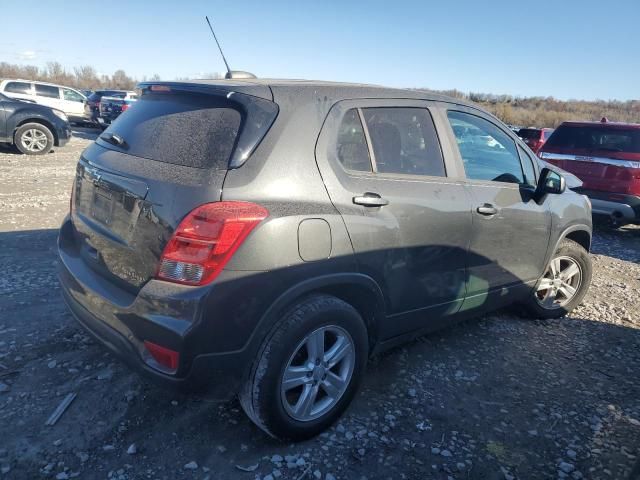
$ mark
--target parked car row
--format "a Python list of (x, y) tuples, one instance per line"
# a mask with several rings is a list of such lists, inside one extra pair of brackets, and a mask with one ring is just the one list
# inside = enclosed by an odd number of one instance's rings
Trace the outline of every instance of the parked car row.
[(610, 224), (617, 227), (627, 224), (640, 224), (640, 124), (614, 123), (604, 118), (599, 122), (564, 122), (554, 132), (539, 151), (540, 158), (572, 173), (582, 180), (583, 184), (578, 190), (590, 198), (594, 215), (605, 218)]
[(0, 143), (14, 145), (24, 154), (35, 155), (42, 155), (47, 153), (55, 146), (64, 146), (71, 137), (71, 131), (67, 115), (63, 111), (24, 100), (10, 98), (0, 92)]
[[(81, 123), (92, 123), (103, 128), (111, 123), (121, 112), (126, 110), (137, 98), (136, 92), (123, 90), (99, 90), (95, 91), (83, 90), (78, 90), (68, 87), (45, 82), (25, 80), (6, 80), (0, 80), (0, 93), (10, 98), (22, 100), (26, 102), (35, 103), (56, 109), (65, 113), (70, 122)], [(103, 98), (105, 98), (104, 105), (100, 105)]]
[(38, 104), (47, 106), (58, 110), (64, 112), (71, 122), (82, 122), (86, 120), (85, 109), (86, 96), (79, 91), (75, 89), (44, 82), (23, 80), (0, 80), (0, 93), (10, 98), (19, 99)]

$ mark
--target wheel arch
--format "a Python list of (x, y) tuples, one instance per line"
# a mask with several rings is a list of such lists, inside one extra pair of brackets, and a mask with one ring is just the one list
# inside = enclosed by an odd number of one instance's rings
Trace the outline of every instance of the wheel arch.
[(286, 310), (296, 303), (314, 294), (322, 294), (331, 295), (344, 301), (354, 307), (362, 317), (368, 332), (370, 353), (378, 341), (379, 326), (385, 315), (385, 303), (383, 294), (379, 286), (372, 278), (362, 274), (352, 273), (342, 273), (316, 277), (300, 283), (287, 290), (274, 301), (262, 316), (249, 342), (251, 346), (250, 351), (257, 351), (275, 325), (279, 322)]
[(18, 129), (23, 125), (30, 123), (38, 123), (48, 128), (53, 136), (54, 140), (54, 146), (59, 146), (59, 139), (57, 134), (56, 129), (52, 123), (45, 119), (40, 117), (26, 117), (26, 118), (19, 120), (14, 127), (12, 137), (15, 145), (15, 136)]
[(571, 240), (579, 244), (589, 253), (591, 245), (592, 237), (592, 229), (586, 225), (574, 225), (564, 230), (558, 239), (555, 246), (554, 251), (558, 248), (559, 245), (562, 240), (567, 239)]

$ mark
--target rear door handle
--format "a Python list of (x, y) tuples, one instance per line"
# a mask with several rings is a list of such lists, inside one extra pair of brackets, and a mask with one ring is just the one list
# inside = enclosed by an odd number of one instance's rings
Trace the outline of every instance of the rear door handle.
[(379, 207), (384, 206), (389, 204), (389, 201), (383, 198), (378, 194), (371, 192), (366, 192), (362, 195), (353, 197), (353, 203), (359, 205), (370, 207)]
[(484, 204), (484, 205), (477, 207), (477, 212), (482, 215), (489, 216), (490, 216), (494, 215), (498, 213), (498, 209), (492, 205), (490, 204)]

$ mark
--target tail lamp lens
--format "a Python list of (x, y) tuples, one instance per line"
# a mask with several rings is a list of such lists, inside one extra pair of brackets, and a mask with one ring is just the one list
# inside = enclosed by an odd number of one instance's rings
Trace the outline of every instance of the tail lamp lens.
[(160, 260), (157, 278), (173, 282), (191, 285), (203, 285), (209, 283), (216, 277), (249, 234), (258, 224), (268, 216), (268, 211), (262, 206), (247, 202), (225, 201), (205, 204), (196, 208), (183, 219), (165, 248)]

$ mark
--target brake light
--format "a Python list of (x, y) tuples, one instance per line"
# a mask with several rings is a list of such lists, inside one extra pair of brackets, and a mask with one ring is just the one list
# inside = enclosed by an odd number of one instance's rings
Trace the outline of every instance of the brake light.
[(268, 216), (268, 211), (262, 206), (248, 202), (230, 201), (223, 201), (199, 206), (186, 216), (179, 225), (163, 251), (156, 276), (160, 279), (190, 285), (203, 285), (209, 283), (216, 277), (249, 234), (258, 224)]
[(148, 341), (144, 341), (144, 345), (149, 353), (159, 364), (168, 369), (173, 371), (177, 370), (179, 362), (179, 353), (175, 351)]
[(121, 108), (121, 112), (122, 112), (126, 111), (129, 107), (129, 105), (125, 103), (126, 104), (123, 104)]

